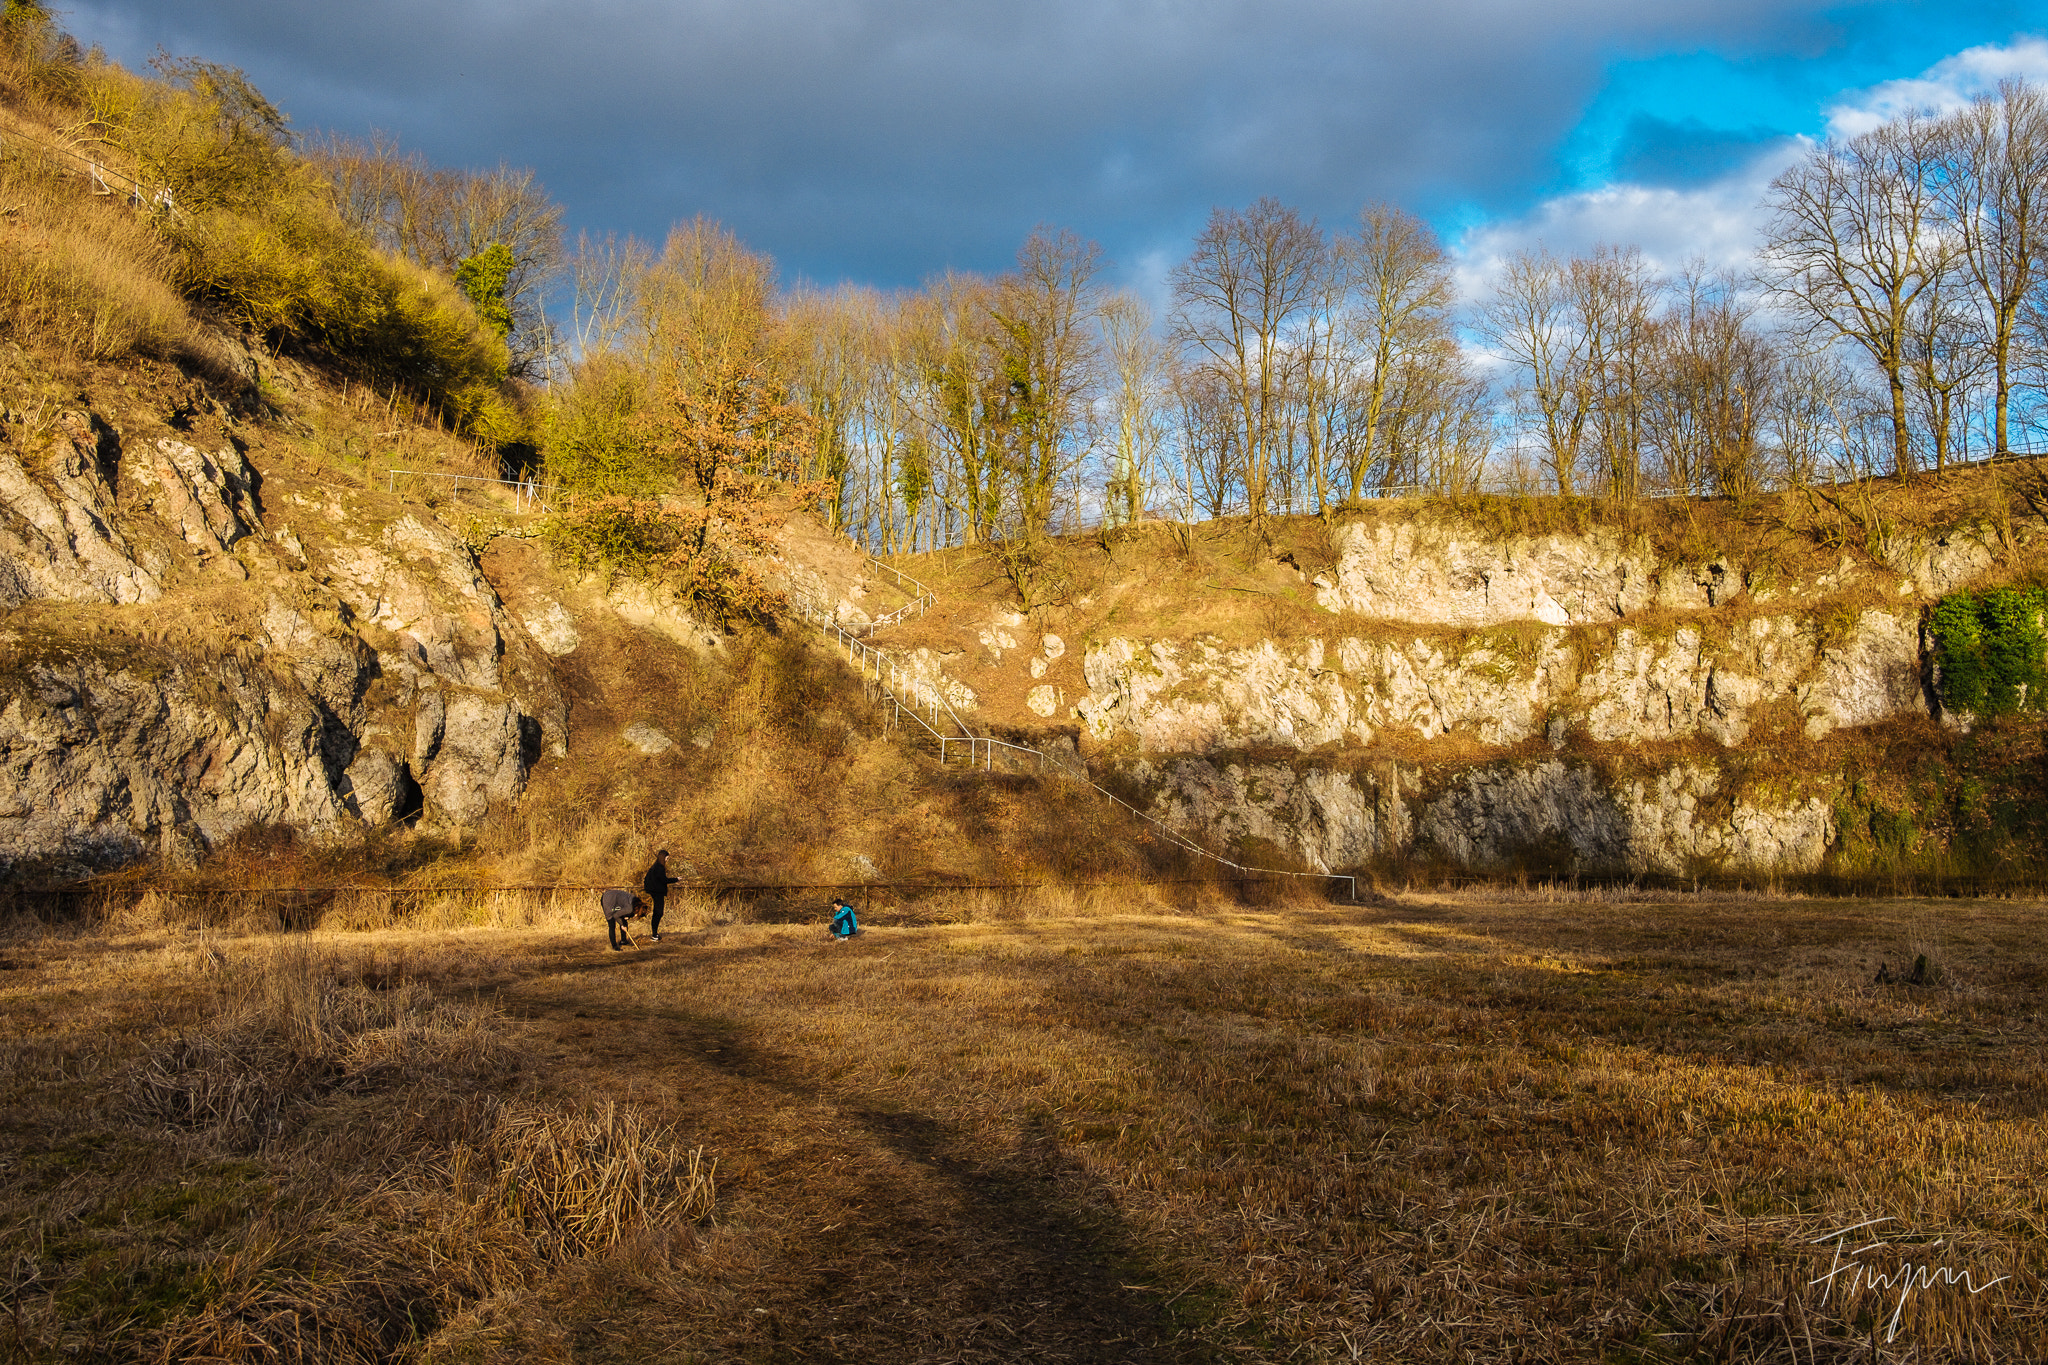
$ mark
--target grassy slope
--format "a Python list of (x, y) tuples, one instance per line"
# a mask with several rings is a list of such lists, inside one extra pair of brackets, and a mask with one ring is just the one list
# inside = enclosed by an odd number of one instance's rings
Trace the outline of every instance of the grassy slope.
[[(260, 474), (268, 530), (289, 529), (315, 558), (315, 572), (303, 573), (271, 542), (245, 542), (235, 570), (201, 564), (175, 543), (165, 599), (142, 608), (30, 603), (7, 616), (7, 659), (75, 650), (119, 661), (203, 660), (225, 649), (259, 664), (260, 617), (270, 594), (281, 593), (314, 619), (334, 619), (334, 596), (320, 583), (317, 563), (344, 521), (361, 532), (409, 515), (437, 518), (486, 549), (480, 563), (507, 598), (548, 597), (574, 605), (586, 643), (555, 665), (568, 702), (568, 754), (543, 758), (519, 807), (480, 829), (424, 838), (379, 835), (320, 849), (259, 829), (200, 871), (196, 884), (315, 885), (340, 881), (595, 882), (629, 876), (664, 842), (705, 877), (832, 882), (855, 877), (853, 854), (868, 857), (886, 877), (986, 879), (1135, 874), (1165, 865), (1138, 852), (1139, 837), (1093, 797), (1027, 777), (988, 781), (945, 775), (883, 735), (880, 712), (863, 698), (856, 679), (801, 627), (741, 634), (709, 652), (631, 624), (604, 605), (604, 584), (557, 572), (536, 542), (499, 536), (530, 521), (472, 493), (451, 504), (442, 484), (422, 477), (388, 492), (386, 467), (470, 474), (490, 468), (468, 445), (395, 409), (383, 398), (289, 359), (262, 358), (271, 407), (260, 413), (189, 404), (200, 388), (175, 364), (59, 362), (24, 354), (0, 364), (0, 387), (17, 410), (56, 395), (105, 416), (128, 448), (168, 436), (210, 449), (239, 442)], [(654, 759), (626, 748), (619, 732), (634, 720), (649, 720), (685, 743)]]
[[(2048, 1357), (2041, 1174), (2047, 1042), (2035, 1004), (2047, 971), (2033, 903), (1761, 902), (1710, 896), (1672, 900), (1414, 898), (1373, 910), (1055, 900), (960, 924), (880, 927), (848, 946), (801, 928), (698, 917), (682, 941), (614, 956), (593, 932), (420, 932), (304, 939), (14, 935), (0, 951), (0, 1157), (12, 1315), (0, 1329), (17, 1359), (159, 1359), (680, 1360), (2013, 1360)], [(587, 1197), (626, 1221), (568, 1252), (533, 1202), (624, 1158), (598, 1137), (545, 1181), (506, 1135), (517, 1122), (562, 1124), (610, 1101), (641, 1131), (641, 1160), (717, 1160), (710, 1216), (636, 1228), (624, 1186)], [(1895, 1293), (1822, 1287), (1836, 1227), (1888, 1217), (1863, 1260), (1893, 1274), (1904, 1259), (2007, 1280), (1980, 1296), (1941, 1282), (1908, 1295), (1896, 1341), (1885, 1337)], [(259, 1074), (294, 1077), (256, 1126), (168, 1107), (138, 1080), (214, 1100)], [(1901, 969), (1925, 953), (1931, 984), (1872, 986), (1877, 962)], [(502, 1172), (525, 1160), (525, 1203), (505, 1203)], [(650, 1199), (694, 1188), (655, 1178)]]

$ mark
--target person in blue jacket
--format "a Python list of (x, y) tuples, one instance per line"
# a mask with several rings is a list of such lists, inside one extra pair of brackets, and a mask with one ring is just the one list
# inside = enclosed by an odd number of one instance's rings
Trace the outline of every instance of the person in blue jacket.
[(835, 940), (842, 942), (856, 934), (859, 930), (854, 907), (842, 897), (834, 900), (834, 912), (831, 922), (830, 930)]

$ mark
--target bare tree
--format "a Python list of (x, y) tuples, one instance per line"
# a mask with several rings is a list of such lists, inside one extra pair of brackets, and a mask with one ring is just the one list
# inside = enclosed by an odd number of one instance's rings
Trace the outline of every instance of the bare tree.
[(1933, 231), (1936, 141), (1927, 120), (1910, 114), (1846, 142), (1830, 140), (1773, 182), (1767, 204), (1770, 214), (1764, 246), (1764, 275), (1778, 296), (1805, 315), (1820, 339), (1846, 338), (1862, 349), (1882, 376), (1888, 395), (1894, 471), (1904, 476), (1913, 470), (1908, 403), (1908, 342), (1914, 305), (1926, 291), (1937, 288), (1954, 255), (1951, 243)]
[(781, 311), (793, 341), (793, 396), (811, 415), (815, 444), (809, 459), (809, 478), (823, 486), (826, 514), (835, 531), (854, 527), (886, 548), (892, 539), (893, 519), (886, 507), (876, 507), (876, 495), (887, 488), (892, 478), (893, 440), (869, 441), (873, 433), (871, 391), (878, 367), (875, 352), (881, 312), (873, 292), (845, 285), (833, 291), (800, 290), (783, 300)]
[(1923, 291), (1909, 315), (1906, 345), (1909, 373), (1937, 470), (1945, 469), (1959, 437), (1966, 442), (1971, 389), (1993, 360), (1980, 311), (1948, 280), (1940, 286)]
[(1087, 403), (1098, 361), (1093, 324), (1100, 297), (1093, 281), (1101, 266), (1100, 248), (1068, 231), (1039, 226), (1019, 250), (1016, 270), (1001, 279), (987, 303), (1002, 384), (994, 396), (1002, 406), (1006, 461), (1016, 531), (1028, 539), (1050, 529), (1058, 490), (1083, 457)]
[(1820, 471), (1830, 466), (1846, 467), (1847, 461), (1839, 446), (1840, 423), (1837, 415), (1852, 405), (1856, 381), (1833, 351), (1814, 353), (1792, 351), (1782, 354), (1775, 371), (1764, 416), (1768, 445), (1774, 458), (1773, 477), (1784, 486), (1801, 487), (1815, 480)]
[(1413, 423), (1415, 415), (1401, 406), (1430, 396), (1419, 379), (1442, 372), (1441, 361), (1446, 348), (1454, 345), (1451, 312), (1454, 296), (1447, 255), (1430, 227), (1404, 209), (1380, 203), (1363, 209), (1356, 232), (1339, 238), (1335, 247), (1347, 264), (1353, 303), (1348, 322), (1358, 347), (1358, 437), (1346, 453), (1349, 497), (1358, 500), (1375, 463), (1391, 470), (1386, 433), (1393, 423)]
[(1595, 396), (1588, 375), (1587, 339), (1576, 321), (1568, 266), (1541, 248), (1508, 257), (1491, 299), (1483, 306), (1479, 324), (1484, 335), (1522, 374), (1518, 395), (1530, 408), (1527, 415), (1536, 427), (1544, 464), (1558, 495), (1573, 496)]
[(568, 264), (572, 289), (570, 341), (574, 356), (582, 359), (617, 350), (626, 344), (636, 313), (635, 293), (640, 279), (653, 262), (653, 253), (636, 239), (608, 234), (600, 243), (583, 234)]
[(545, 294), (563, 264), (562, 207), (551, 200), (531, 170), (502, 164), (484, 172), (431, 167), (418, 151), (406, 152), (389, 136), (376, 135), (367, 143), (336, 137), (308, 146), (306, 155), (332, 182), (336, 205), (345, 220), (389, 251), (453, 278), (461, 265), (496, 244), (510, 250), (514, 260), (503, 291), (513, 322), (507, 341), (514, 374), (536, 378), (555, 357), (545, 310)]
[(1996, 93), (1944, 119), (1938, 129), (1940, 156), (1934, 206), (1957, 243), (1963, 272), (1972, 282), (1986, 312), (1986, 348), (1994, 382), (1994, 454), (2003, 455), (2009, 450), (2009, 408), (2013, 388), (2014, 350), (2022, 311), (2039, 275), (2048, 245), (2048, 100), (2040, 88), (2008, 78)]
[(1108, 397), (1110, 436), (1110, 467), (1105, 487), (1105, 516), (1112, 523), (1134, 524), (1144, 518), (1153, 469), (1166, 440), (1165, 392), (1168, 379), (1168, 358), (1163, 344), (1153, 329), (1153, 317), (1141, 298), (1126, 292), (1111, 297), (1100, 309), (1100, 321), (1112, 379)]
[(1213, 367), (1202, 365), (1181, 368), (1172, 378), (1172, 433), (1180, 458), (1178, 486), (1185, 524), (1194, 522), (1198, 510), (1213, 520), (1241, 508), (1243, 459), (1238, 448), (1243, 436), (1234, 411), (1235, 404), (1229, 379)]
[(1641, 492), (1640, 453), (1644, 442), (1645, 404), (1651, 382), (1650, 369), (1656, 331), (1655, 310), (1664, 283), (1653, 275), (1635, 247), (1599, 246), (1590, 255), (1567, 262), (1565, 281), (1584, 358), (1580, 379), (1588, 393), (1582, 403), (1590, 419), (1595, 472), (1609, 497), (1633, 498)]
[(1224, 381), (1235, 414), (1242, 485), (1248, 511), (1259, 526), (1268, 514), (1288, 395), (1288, 370), (1292, 362), (1290, 334), (1312, 302), (1327, 255), (1321, 228), (1272, 198), (1262, 198), (1244, 210), (1215, 209), (1189, 257), (1171, 272), (1175, 304), (1172, 325), (1176, 338), (1203, 356), (1203, 365)]
[(1732, 283), (1692, 269), (1678, 283), (1678, 297), (1659, 321), (1652, 380), (1645, 382), (1648, 444), (1661, 458), (1666, 485), (1674, 491), (1696, 493), (1709, 484), (1721, 492), (1744, 496), (1759, 490), (1770, 477), (1763, 452), (1763, 436), (1779, 367), (1773, 344), (1755, 327), (1755, 306), (1743, 298)]
[(1387, 477), (1444, 494), (1466, 493), (1478, 487), (1494, 439), (1493, 398), (1485, 382), (1475, 375), (1455, 342), (1448, 340), (1397, 361), (1377, 440), (1383, 448)]
[(906, 306), (911, 394), (907, 404), (918, 424), (921, 447), (930, 453), (930, 488), (964, 544), (982, 543), (995, 533), (1003, 508), (1003, 486), (999, 467), (1008, 396), (997, 391), (1006, 386), (989, 364), (996, 352), (991, 336), (987, 303), (993, 287), (984, 278), (951, 272), (932, 283)]

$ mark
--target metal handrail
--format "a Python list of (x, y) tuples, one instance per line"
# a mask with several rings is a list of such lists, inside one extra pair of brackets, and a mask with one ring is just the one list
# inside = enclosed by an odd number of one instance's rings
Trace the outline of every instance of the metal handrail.
[(94, 194), (111, 194), (114, 190), (107, 183), (108, 178), (122, 182), (129, 187), (129, 202), (134, 206), (163, 211), (176, 221), (189, 222), (192, 216), (176, 204), (167, 185), (159, 185), (152, 193), (149, 185), (134, 177), (105, 165), (96, 158), (71, 147), (50, 143), (15, 130), (0, 131), (0, 144), (11, 139), (71, 158), (83, 164), (87, 176), (100, 188)]
[(866, 556), (866, 565), (893, 574), (899, 587), (913, 594), (913, 600), (896, 611), (870, 621), (862, 628), (865, 633), (870, 633), (909, 618), (913, 612), (921, 618), (936, 601), (935, 594), (928, 586), (871, 554)]
[[(941, 679), (928, 685), (936, 704), (929, 707), (931, 721), (918, 713), (915, 696), (907, 707), (901, 694), (906, 673), (884, 652), (848, 631), (819, 603), (799, 592), (788, 595), (801, 614), (843, 647), (855, 663), (874, 670), (875, 681), (890, 698), (899, 720), (906, 713), (938, 743), (941, 766), (947, 761), (950, 746), (966, 742), (970, 767), (978, 752), (983, 758), (985, 772), (992, 771), (993, 755), (997, 748), (1036, 758), (1041, 772), (1047, 767), (1071, 779), (1082, 782), (1107, 799), (1161, 832), (1170, 842), (1188, 852), (1237, 871), (1260, 876), (1302, 877), (1346, 882), (1350, 901), (1357, 902), (1356, 876), (1261, 868), (1238, 863), (1197, 845), (1166, 824), (1102, 787), (1083, 769), (1078, 771), (1039, 749), (977, 734), (958, 717), (945, 697)], [(948, 737), (936, 727), (940, 706), (963, 734)]]
[(453, 480), (454, 494), (459, 496), (461, 482), (505, 486), (515, 490), (515, 508), (522, 512), (534, 507), (544, 512), (553, 510), (541, 497), (538, 484), (533, 480), (519, 481), (433, 471), (421, 471), (387, 468), (388, 481), (387, 492), (395, 494), (395, 479), (400, 475)]

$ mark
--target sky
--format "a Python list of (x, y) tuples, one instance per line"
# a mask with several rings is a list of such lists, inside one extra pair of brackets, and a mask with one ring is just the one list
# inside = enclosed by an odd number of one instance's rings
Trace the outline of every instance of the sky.
[(1426, 217), (1456, 250), (1465, 288), (1477, 292), (1504, 253), (1540, 243), (1560, 252), (1634, 241), (1656, 265), (1737, 264), (1754, 241), (1758, 202), (1772, 177), (1820, 136), (1853, 133), (1906, 106), (1957, 102), (2013, 73), (2048, 82), (2048, 16), (2036, 0), (1830, 3), (1808, 0), (927, 0), (71, 0), (62, 22), (84, 42), (139, 70), (158, 49), (241, 67), (304, 132), (388, 133), (447, 166), (528, 165), (566, 208), (571, 230), (658, 240), (673, 222), (707, 213), (776, 259), (785, 281), (911, 286), (948, 269), (1001, 271), (1035, 224), (1068, 227), (1102, 244), (1114, 278), (1155, 297), (1212, 210), (1271, 195), (1337, 229), (1371, 202), (1396, 202)]

